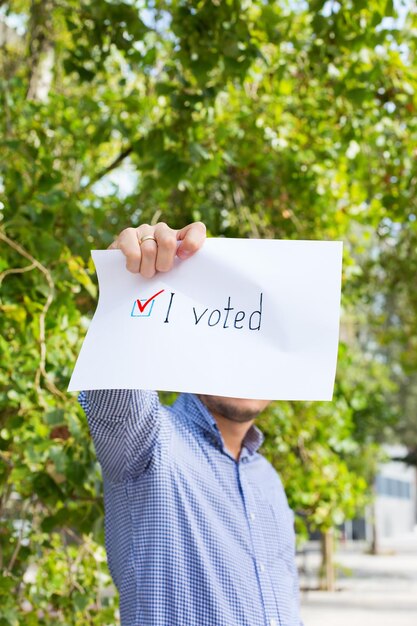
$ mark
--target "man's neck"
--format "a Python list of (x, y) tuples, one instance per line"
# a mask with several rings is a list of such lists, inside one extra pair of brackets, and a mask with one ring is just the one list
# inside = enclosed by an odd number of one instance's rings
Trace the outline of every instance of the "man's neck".
[(253, 424), (255, 420), (252, 420), (240, 423), (223, 417), (216, 413), (212, 413), (215, 419), (223, 439), (225, 445), (230, 454), (237, 460), (239, 459), (243, 441), (246, 434)]

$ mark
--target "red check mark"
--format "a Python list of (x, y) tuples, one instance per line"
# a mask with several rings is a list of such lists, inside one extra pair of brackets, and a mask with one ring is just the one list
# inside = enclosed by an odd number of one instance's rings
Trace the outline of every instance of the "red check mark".
[(143, 305), (142, 305), (139, 299), (137, 299), (137, 304), (139, 309), (141, 313), (143, 313), (148, 304), (164, 291), (164, 289), (151, 296)]

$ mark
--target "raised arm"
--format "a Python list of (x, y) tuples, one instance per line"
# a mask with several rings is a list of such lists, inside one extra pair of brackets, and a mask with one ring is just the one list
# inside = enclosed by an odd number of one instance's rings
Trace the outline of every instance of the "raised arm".
[(161, 425), (161, 407), (156, 392), (151, 392), (136, 390), (96, 390), (80, 392), (79, 401), (86, 414), (97, 454), (104, 476), (112, 482), (119, 482), (133, 478), (145, 470), (152, 457), (160, 435)]
[[(161, 440), (163, 432), (163, 417), (164, 409), (160, 405), (157, 393), (153, 391), (129, 390), (97, 390), (80, 392), (79, 401), (86, 413), (98, 458), (103, 470), (103, 475), (115, 483), (132, 478), (143, 472), (148, 466)], [(177, 231), (162, 223), (152, 226), (144, 224), (136, 228), (128, 228), (122, 231), (111, 245), (110, 249), (119, 249), (126, 255), (126, 268), (133, 273), (139, 273), (146, 278), (152, 278), (156, 272), (168, 272), (172, 267), (176, 256), (184, 260), (190, 257), (201, 248), (205, 239), (205, 225), (197, 221)]]

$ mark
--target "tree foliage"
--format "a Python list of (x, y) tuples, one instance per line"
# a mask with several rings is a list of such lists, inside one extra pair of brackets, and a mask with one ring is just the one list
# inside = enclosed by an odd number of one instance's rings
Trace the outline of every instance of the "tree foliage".
[[(262, 421), (268, 435), (266, 452), (283, 476), (293, 507), (323, 530), (352, 514), (363, 501), (377, 445), (384, 440), (394, 419), (395, 384), (403, 386), (416, 369), (415, 349), (416, 324), (415, 265), (416, 235), (415, 184), (416, 108), (415, 16), (411, 11), (397, 24), (391, 0), (301, 3), (281, 1), (155, 0), (10, 0), (0, 4), (0, 132), (1, 350), (0, 442), (1, 528), (0, 539), (3, 575), (0, 584), (0, 624), (115, 624), (117, 617), (116, 600), (108, 593), (109, 579), (104, 560), (100, 475), (81, 411), (65, 389), (97, 295), (89, 249), (107, 246), (118, 231), (128, 225), (164, 220), (174, 227), (202, 218), (213, 236), (344, 239), (345, 243), (344, 283), (345, 340), (341, 350), (334, 404), (279, 403)], [(396, 371), (396, 381), (390, 381), (389, 370)]]

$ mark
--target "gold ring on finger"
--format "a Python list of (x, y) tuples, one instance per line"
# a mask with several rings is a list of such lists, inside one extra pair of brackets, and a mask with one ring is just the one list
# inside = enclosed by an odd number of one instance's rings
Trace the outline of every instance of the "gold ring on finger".
[(153, 240), (157, 245), (157, 241), (156, 238), (152, 235), (146, 235), (142, 237), (141, 237), (139, 241), (140, 246), (141, 245), (147, 240)]

